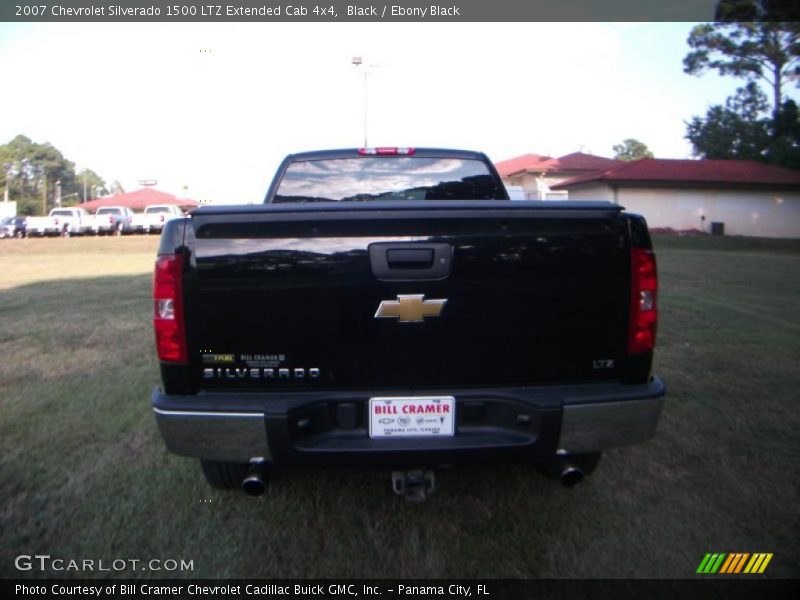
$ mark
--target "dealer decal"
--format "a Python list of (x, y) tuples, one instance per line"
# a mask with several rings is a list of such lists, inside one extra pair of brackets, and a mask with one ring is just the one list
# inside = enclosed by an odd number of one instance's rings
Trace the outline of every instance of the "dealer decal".
[(455, 399), (449, 395), (440, 397), (379, 397), (371, 398), (369, 402), (369, 433), (372, 438), (402, 437), (454, 436), (455, 420)]

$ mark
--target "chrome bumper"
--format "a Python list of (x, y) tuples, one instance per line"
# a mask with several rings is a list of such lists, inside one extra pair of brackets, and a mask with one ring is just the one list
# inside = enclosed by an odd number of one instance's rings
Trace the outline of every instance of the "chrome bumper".
[(559, 441), (559, 448), (574, 453), (602, 451), (609, 448), (639, 443), (650, 439), (655, 433), (664, 400), (663, 396), (658, 398), (584, 404), (564, 405), (561, 430)]
[[(500, 460), (545, 458), (560, 450), (575, 453), (595, 452), (645, 441), (654, 435), (666, 392), (663, 382), (655, 377), (650, 383), (638, 385), (604, 384), (596, 386), (571, 386), (490, 390), (452, 391), (457, 400), (469, 403), (471, 395), (482, 401), (515, 407), (508, 424), (494, 425), (494, 438), (479, 437), (483, 430), (469, 421), (460, 426), (455, 438), (437, 440), (409, 438), (400, 446), (400, 439), (387, 445), (368, 438), (366, 431), (348, 430), (338, 444), (330, 441), (337, 432), (334, 424), (316, 444), (297, 445), (287, 428), (290, 421), (304, 415), (309, 406), (327, 402), (335, 404), (343, 398), (333, 395), (321, 398), (312, 392), (291, 397), (284, 394), (270, 396), (258, 395), (210, 395), (204, 398), (165, 395), (156, 389), (153, 396), (154, 415), (168, 449), (176, 454), (203, 459), (245, 463), (256, 457), (280, 463), (314, 458), (315, 451), (323, 452), (328, 464), (341, 464), (358, 456), (368, 460), (388, 450), (394, 451), (398, 460), (412, 455), (424, 461), (428, 451), (448, 456), (441, 464), (490, 460), (493, 455)], [(343, 392), (347, 402), (364, 405), (372, 392)], [(526, 428), (513, 420), (517, 409), (532, 416), (537, 429)], [(478, 436), (480, 447), (470, 448), (470, 440)]]
[(197, 412), (164, 410), (154, 407), (153, 409), (159, 429), (168, 449), (176, 454), (203, 459), (247, 463), (254, 457), (262, 457), (266, 460), (270, 460), (266, 434), (264, 413), (252, 412)]

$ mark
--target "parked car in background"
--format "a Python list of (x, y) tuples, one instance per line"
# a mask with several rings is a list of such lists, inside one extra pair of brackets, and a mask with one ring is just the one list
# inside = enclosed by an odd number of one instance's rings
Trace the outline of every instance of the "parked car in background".
[(8, 238), (15, 237), (15, 223), (14, 225), (15, 217), (5, 217), (0, 220), (0, 238)]
[(134, 211), (128, 207), (116, 206), (107, 206), (98, 208), (91, 221), (91, 227), (94, 234), (99, 235), (103, 234), (114, 235), (119, 235), (134, 232), (133, 221)]
[(147, 216), (142, 212), (134, 212), (132, 216), (131, 228), (134, 233), (148, 233)]
[(147, 206), (144, 211), (144, 231), (148, 233), (153, 232), (161, 232), (165, 223), (173, 219), (185, 216), (178, 206), (165, 204), (163, 205), (155, 205)]
[(18, 216), (14, 218), (14, 226), (15, 228), (14, 232), (16, 237), (20, 238), (25, 237), (26, 224), (28, 216)]
[(25, 235), (61, 235), (67, 237), (71, 235), (81, 235), (91, 232), (92, 220), (86, 209), (71, 207), (72, 208), (57, 208), (51, 209), (48, 217), (28, 217), (26, 221)]

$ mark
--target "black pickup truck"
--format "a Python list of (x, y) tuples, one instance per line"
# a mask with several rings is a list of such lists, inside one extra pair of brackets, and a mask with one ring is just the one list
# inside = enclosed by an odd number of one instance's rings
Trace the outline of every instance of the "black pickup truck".
[(433, 487), (433, 471), (437, 466), (496, 461), (523, 461), (544, 466), (569, 486), (594, 469), (603, 449), (645, 441), (654, 434), (665, 392), (663, 382), (651, 374), (657, 317), (656, 264), (645, 219), (608, 202), (511, 201), (491, 162), (482, 153), (436, 149), (380, 148), (310, 152), (288, 156), (279, 168), (263, 205), (208, 206), (164, 225), (154, 276), (155, 331), (163, 386), (153, 391), (152, 406), (165, 443), (172, 452), (200, 459), (207, 482), (219, 487), (240, 487), (250, 494), (261, 494), (272, 466), (381, 466), (393, 470), (393, 490), (412, 499), (422, 499)]

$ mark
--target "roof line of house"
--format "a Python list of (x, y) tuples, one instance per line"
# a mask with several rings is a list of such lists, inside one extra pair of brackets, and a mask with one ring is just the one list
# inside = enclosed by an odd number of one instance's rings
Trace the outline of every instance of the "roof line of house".
[(739, 188), (743, 186), (764, 189), (798, 189), (800, 185), (800, 171), (754, 161), (666, 159), (647, 158), (629, 162), (612, 168), (577, 176), (552, 186), (552, 189), (567, 189), (591, 183), (602, 183), (621, 186), (646, 186), (727, 187)]

